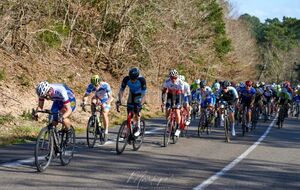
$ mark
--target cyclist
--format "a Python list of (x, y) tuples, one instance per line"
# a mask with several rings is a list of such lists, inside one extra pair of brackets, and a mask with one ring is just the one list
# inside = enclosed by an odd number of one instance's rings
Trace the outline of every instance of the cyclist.
[(264, 106), (267, 106), (267, 114), (266, 112), (267, 116), (268, 114), (267, 119), (270, 120), (271, 106), (273, 94), (273, 91), (271, 90), (271, 86), (267, 85), (264, 91)]
[(130, 69), (128, 76), (124, 77), (118, 94), (118, 99), (115, 106), (119, 107), (122, 103), (121, 104), (122, 99), (126, 86), (130, 87), (129, 88), (129, 93), (127, 103), (127, 112), (133, 111), (135, 115), (133, 119), (137, 122), (137, 126), (135, 128), (134, 136), (137, 137), (141, 134), (140, 127), (140, 122), (142, 105), (143, 105), (145, 101), (145, 97), (147, 90), (146, 81), (144, 77), (140, 75), (140, 71), (137, 67), (133, 67), (135, 68)]
[[(252, 86), (252, 81), (246, 81), (245, 84), (245, 88), (241, 89), (240, 94), (241, 101), (241, 105), (240, 109), (243, 114), (245, 110), (247, 113), (247, 130), (251, 127), (252, 115), (252, 110), (254, 103), (255, 99), (256, 91)], [(247, 110), (244, 109), (247, 107)]]
[(216, 98), (211, 89), (212, 88), (206, 88), (205, 91), (205, 99), (202, 100), (201, 104), (201, 108), (204, 109), (208, 108), (209, 109), (213, 112), (216, 102)]
[(93, 113), (96, 109), (96, 106), (100, 106), (102, 107), (102, 111), (104, 122), (104, 127), (105, 131), (104, 136), (104, 141), (106, 142), (108, 138), (108, 136), (109, 116), (108, 115), (111, 107), (111, 103), (113, 99), (112, 96), (112, 91), (110, 85), (106, 82), (102, 81), (102, 78), (98, 75), (93, 75), (91, 78), (91, 82), (88, 86), (84, 95), (82, 99), (82, 105), (83, 107), (87, 104), (88, 96), (94, 91), (94, 95), (91, 100), (91, 110)]
[(218, 80), (215, 80), (215, 82), (212, 86), (212, 92), (215, 94), (219, 91), (220, 87), (220, 82), (219, 84)]
[(184, 91), (183, 104), (183, 108), (186, 109), (187, 113), (187, 119), (185, 123), (185, 125), (189, 125), (191, 121), (190, 114), (191, 107), (190, 106), (191, 100), (191, 96), (190, 85), (185, 81), (185, 77), (184, 75), (180, 75), (179, 77), (182, 82), (183, 82), (184, 86)]
[[(295, 94), (293, 100), (295, 102), (296, 106), (300, 105), (300, 85), (296, 85), (298, 86), (296, 87), (294, 93), (295, 91)], [(295, 116), (298, 117), (298, 114), (300, 113), (296, 112)], [(295, 110), (298, 111), (300, 110)]]
[[(75, 110), (76, 106), (76, 101), (75, 96), (72, 90), (64, 84), (50, 84), (46, 81), (41, 81), (36, 88), (36, 92), (39, 98), (39, 100), (37, 110), (43, 110), (45, 99), (53, 101), (52, 107), (51, 108), (51, 112), (56, 113), (58, 113), (53, 115), (53, 120), (52, 124), (55, 126), (60, 122), (62, 123), (65, 128), (65, 129), (69, 130), (71, 125), (71, 122), (69, 118), (72, 113)], [(39, 115), (35, 115), (36, 117)]]
[(200, 86), (200, 79), (196, 79), (193, 84), (192, 84), (190, 88), (193, 95), (193, 91), (194, 93)]
[[(285, 115), (284, 113), (284, 118), (288, 116), (288, 110), (292, 101), (292, 99), (286, 88), (282, 88), (281, 93), (280, 91), (278, 103), (280, 106), (284, 106), (284, 110), (285, 109), (284, 111)], [(278, 116), (277, 125), (279, 125), (279, 118)]]
[[(218, 95), (217, 98), (220, 101), (225, 101), (228, 103), (229, 107), (229, 116), (230, 124), (232, 131), (232, 136), (236, 136), (235, 131), (234, 125), (235, 121), (234, 114), (235, 110), (235, 106), (237, 102), (238, 98), (238, 94), (235, 88), (231, 86), (229, 85), (231, 85), (229, 81), (226, 80), (222, 82), (222, 89), (220, 90)], [(221, 118), (222, 121), (225, 118)]]
[(175, 135), (176, 136), (178, 137), (181, 131), (180, 130), (178, 126), (179, 126), (181, 118), (180, 114), (180, 110), (182, 106), (182, 96), (184, 92), (184, 85), (182, 81), (178, 79), (178, 72), (174, 69), (172, 69), (169, 73), (169, 79), (166, 80), (163, 85), (162, 94), (162, 108), (166, 106), (166, 120), (169, 116), (170, 112), (170, 108), (175, 107), (176, 111), (176, 123), (177, 123)]

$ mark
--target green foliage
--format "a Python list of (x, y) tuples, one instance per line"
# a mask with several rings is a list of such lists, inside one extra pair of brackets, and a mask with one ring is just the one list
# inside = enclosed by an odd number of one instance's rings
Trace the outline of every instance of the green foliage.
[(219, 57), (221, 58), (226, 54), (231, 51), (232, 47), (231, 46), (231, 40), (224, 36), (221, 37), (217, 38), (216, 37), (215, 43), (214, 43), (216, 51)]
[(69, 26), (63, 25), (62, 23), (58, 22), (55, 23), (49, 26), (49, 30), (44, 30), (38, 37), (39, 40), (47, 44), (49, 47), (56, 48), (60, 47), (63, 38), (68, 36), (70, 30)]
[(182, 63), (181, 63), (177, 65), (177, 69), (176, 69), (178, 72), (179, 73), (182, 75), (186, 75), (186, 68), (184, 64)]
[(25, 74), (24, 73), (19, 76), (16, 77), (18, 78), (20, 83), (22, 86), (26, 86), (26, 87), (30, 86), (30, 81), (29, 77)]
[(32, 119), (32, 114), (30, 110), (25, 110), (27, 111), (23, 111), (23, 114), (22, 112), (21, 116), (24, 120), (28, 120), (31, 121)]
[(7, 79), (6, 78), (6, 73), (5, 69), (1, 69), (0, 72), (0, 81)]
[(7, 123), (13, 121), (15, 119), (14, 116), (10, 115), (12, 114), (7, 114), (5, 115), (0, 115), (0, 125), (4, 125), (2, 124)]
[(104, 32), (103, 35), (104, 39), (110, 40), (114, 38), (113, 37), (121, 30), (121, 25), (118, 20), (118, 17), (115, 15), (112, 14), (108, 15), (104, 28)]

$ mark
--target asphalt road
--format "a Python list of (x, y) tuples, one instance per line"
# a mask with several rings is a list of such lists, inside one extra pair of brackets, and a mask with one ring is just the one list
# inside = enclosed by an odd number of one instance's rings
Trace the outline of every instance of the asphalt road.
[(53, 160), (49, 168), (43, 173), (37, 173), (33, 163), (33, 155), (34, 143), (0, 147), (0, 190), (8, 189), (21, 190), (28, 189), (32, 190), (37, 189), (122, 189), (220, 189), (277, 189), (300, 190), (300, 121), (290, 117), (282, 129), (273, 126), (274, 122), (260, 123), (256, 130), (241, 137), (239, 129), (237, 136), (233, 138), (231, 143), (226, 143), (223, 130), (219, 128), (214, 129), (210, 135), (197, 136), (196, 122), (192, 122), (188, 137), (180, 138), (177, 144), (171, 144), (167, 147), (162, 147), (164, 119), (154, 119), (146, 122), (147, 130), (143, 145), (139, 151), (133, 151), (129, 145), (122, 155), (117, 155), (115, 151), (115, 140), (118, 127), (111, 129), (110, 141), (103, 146), (98, 146), (92, 149), (87, 147), (84, 135), (80, 135), (77, 139), (76, 153), (70, 165), (61, 167), (59, 159)]

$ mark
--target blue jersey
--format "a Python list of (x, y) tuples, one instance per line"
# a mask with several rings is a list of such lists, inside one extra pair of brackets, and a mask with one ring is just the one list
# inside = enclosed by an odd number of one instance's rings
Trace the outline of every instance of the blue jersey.
[(101, 86), (97, 89), (93, 84), (89, 84), (87, 88), (85, 93), (87, 94), (85, 95), (88, 95), (93, 92), (95, 92), (95, 94), (96, 98), (100, 100), (102, 104), (103, 103), (106, 102), (111, 96), (112, 91), (110, 86), (109, 84), (105, 82), (101, 82), (100, 85)]
[(240, 91), (241, 97), (241, 102), (244, 103), (250, 103), (250, 101), (252, 101), (255, 96), (256, 92), (256, 90), (252, 87), (251, 86), (250, 90), (248, 90), (245, 88), (241, 89), (241, 93)]
[(214, 106), (216, 102), (216, 98), (214, 94), (213, 94), (206, 96), (201, 103), (201, 107), (203, 108), (207, 108), (208, 105), (210, 105)]
[(129, 87), (130, 93), (134, 94), (134, 95), (138, 94), (145, 95), (147, 90), (146, 83), (146, 81), (144, 77), (139, 77), (134, 83), (130, 80), (129, 76), (126, 76), (123, 80), (121, 86), (120, 91), (124, 91), (127, 85)]

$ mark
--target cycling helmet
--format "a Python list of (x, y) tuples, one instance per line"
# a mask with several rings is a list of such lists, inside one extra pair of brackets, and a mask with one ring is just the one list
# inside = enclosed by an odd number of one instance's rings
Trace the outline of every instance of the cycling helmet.
[(212, 88), (215, 90), (219, 90), (220, 88), (220, 83), (217, 82), (216, 84), (215, 82)]
[(260, 87), (264, 87), (265, 86), (265, 82), (261, 82), (260, 85)]
[(139, 77), (140, 73), (139, 69), (136, 67), (132, 68), (129, 72), (129, 77), (131, 80), (135, 80)]
[(229, 81), (225, 80), (224, 82), (223, 80), (222, 87), (225, 88), (226, 88), (231, 85)]
[(50, 88), (50, 86), (48, 82), (47, 81), (43, 81), (41, 82), (40, 82), (36, 88), (36, 92), (39, 97), (45, 96), (49, 90)]
[(212, 91), (212, 89), (210, 87), (206, 86), (204, 90), (206, 95), (211, 95)]
[(91, 82), (94, 86), (98, 86), (100, 84), (101, 80), (102, 79), (98, 76), (100, 75), (93, 75), (91, 78)]
[(179, 75), (179, 79), (184, 82), (185, 80), (185, 76), (183, 75)]
[(202, 80), (200, 83), (200, 87), (203, 88), (207, 85), (207, 84), (206, 80)]
[(249, 81), (249, 80), (245, 82), (246, 86), (251, 87), (252, 85), (252, 81)]
[(195, 84), (200, 85), (200, 79), (197, 79), (193, 82), (195, 82)]
[(246, 86), (244, 82), (240, 82), (240, 88), (244, 88)]
[(178, 76), (178, 72), (174, 69), (172, 69), (169, 73), (169, 77), (177, 78)]

